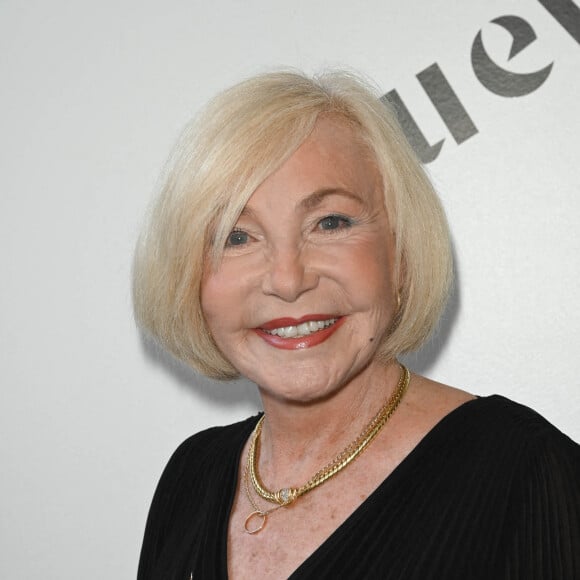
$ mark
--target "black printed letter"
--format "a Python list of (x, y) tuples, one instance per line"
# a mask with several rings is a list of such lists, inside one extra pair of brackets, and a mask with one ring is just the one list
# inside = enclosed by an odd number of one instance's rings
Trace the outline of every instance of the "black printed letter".
[[(506, 97), (515, 97), (525, 95), (534, 91), (542, 85), (550, 73), (553, 63), (535, 72), (527, 74), (514, 73), (501, 68), (490, 58), (483, 45), (481, 31), (479, 31), (472, 45), (471, 58), (473, 69), (478, 79), (486, 89), (498, 95)], [(536, 39), (536, 34), (528, 22), (517, 16), (507, 15), (494, 19), (492, 22), (501, 26), (512, 35), (513, 40), (508, 60), (512, 58)]]
[(580, 8), (571, 0), (538, 0), (578, 43), (580, 43)]
[(381, 100), (390, 104), (393, 108), (403, 131), (406, 135), (407, 139), (422, 163), (426, 164), (437, 158), (445, 139), (440, 140), (434, 145), (429, 144), (396, 90), (393, 90), (381, 97)]

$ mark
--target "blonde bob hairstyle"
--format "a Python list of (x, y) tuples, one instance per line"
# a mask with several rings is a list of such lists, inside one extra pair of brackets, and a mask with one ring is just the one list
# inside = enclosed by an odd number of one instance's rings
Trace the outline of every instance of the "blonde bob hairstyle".
[[(452, 264), (447, 223), (437, 195), (401, 130), (392, 111), (383, 103), (365, 81), (349, 73), (333, 72), (310, 78), (300, 73), (283, 71), (256, 76), (227, 89), (212, 100), (199, 117), (187, 126), (172, 152), (163, 176), (161, 190), (137, 246), (134, 264), (133, 297), (137, 322), (174, 355), (207, 376), (220, 379), (234, 379), (238, 373), (215, 345), (203, 315), (200, 292), (204, 269), (218, 265), (226, 239), (251, 195), (261, 183), (290, 157), (311, 133), (318, 117), (331, 116), (352, 126), (372, 153), (383, 180), (384, 198), (395, 242), (394, 280), (399, 280), (399, 306), (393, 322), (378, 348), (378, 355), (385, 361), (418, 348), (433, 330), (445, 305), (452, 277)], [(386, 302), (398, 299), (385, 295)]]

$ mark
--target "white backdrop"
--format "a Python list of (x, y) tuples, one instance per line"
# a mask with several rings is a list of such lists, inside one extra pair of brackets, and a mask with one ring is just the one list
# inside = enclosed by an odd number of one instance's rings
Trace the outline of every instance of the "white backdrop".
[[(253, 388), (246, 384), (212, 384), (173, 364), (141, 340), (132, 320), (130, 300), (130, 265), (133, 245), (158, 173), (181, 126), (213, 93), (248, 75), (284, 65), (312, 72), (327, 66), (348, 66), (373, 77), (385, 93), (395, 88), (430, 144), (445, 139), (438, 157), (428, 167), (442, 197), (453, 230), (459, 286), (435, 341), (410, 361), (415, 370), (482, 395), (499, 392), (535, 408), (575, 439), (580, 441), (580, 359), (580, 257), (580, 161), (580, 25), (577, 2), (568, 1), (567, 30), (540, 2), (532, 0), (455, 1), (331, 0), (118, 1), (0, 0), (0, 353), (2, 365), (0, 412), (0, 578), (87, 579), (134, 578), (147, 508), (162, 467), (175, 446), (193, 431), (246, 416), (259, 405)], [(500, 67), (516, 73), (532, 73), (554, 63), (544, 84), (520, 97), (500, 97), (484, 87), (473, 72), (470, 50), (479, 30), (488, 56)], [(436, 62), (478, 131), (458, 145), (415, 76)], [(524, 18), (538, 37), (509, 61), (510, 31), (490, 21), (506, 14)]]

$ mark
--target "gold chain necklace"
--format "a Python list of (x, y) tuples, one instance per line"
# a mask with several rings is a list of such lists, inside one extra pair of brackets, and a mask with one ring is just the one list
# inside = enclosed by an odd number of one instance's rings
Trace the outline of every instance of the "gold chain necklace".
[[(244, 529), (247, 533), (252, 535), (257, 533), (262, 530), (266, 523), (269, 514), (283, 507), (282, 505), (278, 505), (266, 510), (262, 510), (257, 504), (253, 498), (250, 490), (249, 483), (248, 467), (247, 464), (244, 473), (244, 486), (247, 498), (254, 510), (254, 511), (249, 514), (244, 523)], [(259, 520), (253, 528), (251, 522), (255, 519)]]
[[(396, 389), (393, 394), (356, 439), (328, 464), (316, 473), (310, 480), (300, 487), (287, 487), (274, 492), (267, 490), (261, 482), (257, 470), (257, 459), (260, 437), (265, 415), (261, 417), (254, 429), (248, 452), (247, 466), (244, 473), (246, 494), (250, 503), (255, 510), (246, 519), (244, 526), (246, 532), (253, 534), (258, 532), (264, 527), (268, 514), (282, 507), (286, 507), (303, 495), (327, 481), (356, 459), (376, 437), (398, 407), (407, 388), (410, 380), (410, 374), (407, 368), (401, 364), (401, 375)], [(261, 510), (251, 496), (248, 481), (249, 479), (257, 495), (278, 506), (268, 510)], [(249, 522), (256, 516), (263, 520), (257, 528), (248, 529)]]

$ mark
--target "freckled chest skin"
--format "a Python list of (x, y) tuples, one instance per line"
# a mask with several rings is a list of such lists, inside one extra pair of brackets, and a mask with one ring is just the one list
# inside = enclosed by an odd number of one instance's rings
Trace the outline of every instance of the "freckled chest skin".
[[(277, 579), (288, 578), (373, 492), (395, 469), (442, 417), (474, 397), (467, 393), (413, 374), (409, 388), (399, 408), (376, 439), (354, 463), (334, 478), (300, 499), (290, 507), (271, 514), (263, 531), (256, 535), (250, 535), (243, 532), (244, 521), (253, 510), (241, 488), (243, 480), (238, 481), (239, 490), (230, 516), (228, 536), (228, 564), (229, 576), (232, 580)], [(240, 473), (243, 473), (247, 451), (247, 445), (241, 456)], [(270, 507), (264, 503), (259, 503), (262, 508)], [(321, 456), (318, 460), (320, 466), (324, 462)]]
[[(248, 236), (245, 244), (227, 248), (217, 269), (206, 274), (202, 284), (202, 307), (210, 330), (221, 351), (239, 371), (258, 385), (263, 396), (303, 403), (330, 396), (371, 364), (380, 338), (389, 324), (393, 314), (392, 238), (383, 199), (381, 178), (367, 150), (346, 125), (329, 120), (318, 121), (313, 133), (291, 157), (254, 192), (235, 228)], [(328, 340), (312, 348), (288, 351), (272, 348), (254, 330), (270, 320), (282, 317), (298, 318), (313, 313), (346, 317), (341, 326)], [(353, 224), (326, 231), (320, 225), (320, 221), (330, 215), (346, 216)], [(318, 197), (312, 194), (333, 189), (347, 192)]]

